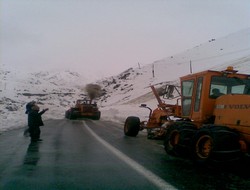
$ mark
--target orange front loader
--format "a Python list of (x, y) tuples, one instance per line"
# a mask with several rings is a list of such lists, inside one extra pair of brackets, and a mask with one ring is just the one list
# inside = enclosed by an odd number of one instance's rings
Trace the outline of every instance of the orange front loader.
[(82, 99), (78, 99), (80, 100), (77, 100), (75, 105), (76, 106), (72, 107), (65, 112), (65, 118), (71, 119), (84, 118), (88, 118), (96, 120), (99, 120), (101, 116), (101, 113), (98, 108), (96, 103), (92, 103), (92, 100)]
[[(167, 153), (174, 156), (189, 158), (198, 162), (205, 162), (211, 160), (221, 161), (238, 159), (243, 155), (249, 155), (250, 151), (250, 76), (245, 74), (238, 74), (231, 66), (227, 70), (219, 72), (210, 70), (185, 76), (180, 78), (181, 88), (181, 108), (178, 108), (178, 104), (170, 106), (168, 104), (164, 109), (168, 110), (174, 106), (182, 113), (176, 115), (181, 117), (172, 121), (169, 116), (174, 113), (165, 112), (169, 121), (165, 121), (165, 125), (160, 125), (164, 135), (164, 146)], [(128, 131), (138, 129), (138, 117), (128, 117), (125, 123), (124, 129), (125, 135), (131, 136)]]

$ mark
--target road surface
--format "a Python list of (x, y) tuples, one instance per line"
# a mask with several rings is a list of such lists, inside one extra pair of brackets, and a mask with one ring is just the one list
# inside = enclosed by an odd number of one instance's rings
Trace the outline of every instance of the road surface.
[(122, 126), (108, 121), (76, 120), (69, 120), (63, 119), (45, 121), (45, 126), (41, 127), (41, 137), (43, 141), (39, 143), (31, 143), (28, 137), (23, 136), (23, 129), (6, 132), (0, 135), (0, 189), (6, 190), (11, 189), (44, 189), (52, 190), (71, 189), (69, 190), (79, 189), (146, 189), (250, 189), (250, 176), (247, 172), (240, 170), (234, 170), (220, 169), (212, 167), (202, 168), (197, 167), (189, 161), (173, 158), (167, 155), (164, 150), (162, 145), (162, 141), (148, 140), (145, 133), (141, 132), (136, 138), (124, 136)]

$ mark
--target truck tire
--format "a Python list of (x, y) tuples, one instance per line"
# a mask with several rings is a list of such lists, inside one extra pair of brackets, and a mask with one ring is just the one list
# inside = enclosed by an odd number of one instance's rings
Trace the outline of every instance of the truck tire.
[(169, 155), (181, 157), (186, 157), (190, 158), (192, 154), (192, 143), (191, 143), (193, 138), (196, 133), (197, 129), (195, 125), (193, 123), (184, 121), (179, 121), (177, 122), (176, 122), (168, 128), (164, 142), (164, 148), (165, 150)]
[(204, 127), (203, 127), (199, 130), (195, 136), (194, 141), (194, 160), (196, 163), (200, 163), (202, 164), (206, 163), (210, 161), (214, 161), (218, 162), (223, 161), (229, 161), (238, 160), (241, 156), (240, 146), (239, 139), (239, 135), (236, 131), (224, 126), (208, 125)]
[(65, 118), (69, 119), (69, 112), (67, 110), (65, 113)]
[(77, 118), (75, 117), (73, 112), (70, 112), (68, 118), (71, 120)]
[(209, 161), (210, 157), (212, 156), (212, 152), (214, 145), (213, 139), (212, 136), (209, 131), (204, 131), (204, 130), (201, 132), (202, 131), (198, 132), (198, 133), (195, 138), (194, 151), (194, 159), (195, 163), (199, 164), (203, 164)]
[(172, 125), (172, 126), (168, 128), (166, 135), (166, 137), (164, 141), (164, 148), (167, 153), (168, 154), (172, 156), (177, 156), (177, 154), (175, 150), (175, 148), (178, 144), (180, 139), (180, 134), (178, 129), (176, 125)]
[(79, 112), (75, 110), (73, 110), (69, 112), (69, 119), (72, 120), (77, 119), (79, 115)]
[(140, 119), (137, 117), (133, 116), (129, 116), (126, 120), (124, 126), (124, 134), (127, 136), (133, 136), (133, 137), (137, 136), (140, 129)]
[(95, 120), (100, 120), (101, 114), (101, 112), (97, 112), (95, 116), (92, 118)]

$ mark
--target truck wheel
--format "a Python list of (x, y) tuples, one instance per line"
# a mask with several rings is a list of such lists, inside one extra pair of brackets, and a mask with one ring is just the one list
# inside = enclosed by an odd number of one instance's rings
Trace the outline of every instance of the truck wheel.
[(166, 137), (164, 143), (164, 148), (166, 152), (170, 155), (174, 156), (178, 156), (177, 155), (175, 151), (175, 148), (178, 144), (180, 139), (180, 135), (179, 130), (178, 130), (176, 125), (172, 125), (167, 131)]
[(195, 152), (195, 162), (198, 163), (204, 163), (208, 161), (212, 153), (213, 147), (214, 145), (213, 140), (209, 132), (204, 132), (199, 134), (198, 134), (195, 141), (195, 148), (194, 146)]
[(131, 116), (127, 118), (124, 125), (124, 134), (127, 136), (133, 136), (133, 137), (137, 136), (138, 133), (140, 129), (140, 119), (137, 117)]
[(95, 120), (99, 120), (101, 116), (101, 112), (97, 112), (95, 116), (92, 118)]
[(233, 130), (229, 128), (224, 126), (208, 125), (209, 126), (202, 127), (198, 132), (196, 135), (194, 142), (194, 158), (195, 162), (200, 163), (205, 163), (213, 160), (218, 162), (223, 161), (227, 161), (238, 160), (241, 156), (239, 139), (239, 135)]
[(65, 113), (65, 118), (69, 119), (67, 118), (69, 118), (69, 114), (67, 110)]
[(182, 157), (186, 157), (190, 158), (192, 154), (192, 140), (197, 131), (196, 126), (192, 123), (191, 122), (179, 121), (180, 122), (176, 122), (170, 126), (167, 130), (167, 131), (164, 143), (164, 148), (165, 150), (169, 155)]
[(70, 112), (68, 117), (70, 120), (74, 119), (73, 113), (71, 112)]
[(77, 114), (73, 111), (72, 110), (69, 114), (69, 118), (70, 120), (77, 119)]

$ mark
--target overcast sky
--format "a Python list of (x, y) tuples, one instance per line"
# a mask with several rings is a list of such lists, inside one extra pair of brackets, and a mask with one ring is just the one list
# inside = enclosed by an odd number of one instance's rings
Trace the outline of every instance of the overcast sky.
[(214, 38), (219, 38), (246, 28), (250, 28), (250, 0), (129, 0), (0, 0), (1, 47), (0, 51), (1, 55), (1, 64), (15, 67), (17, 69), (24, 69), (28, 71), (70, 69), (78, 72), (82, 74), (94, 72), (94, 76), (101, 77), (116, 75), (130, 67), (135, 67), (139, 64), (144, 65), (149, 64), (155, 61), (181, 52)]

